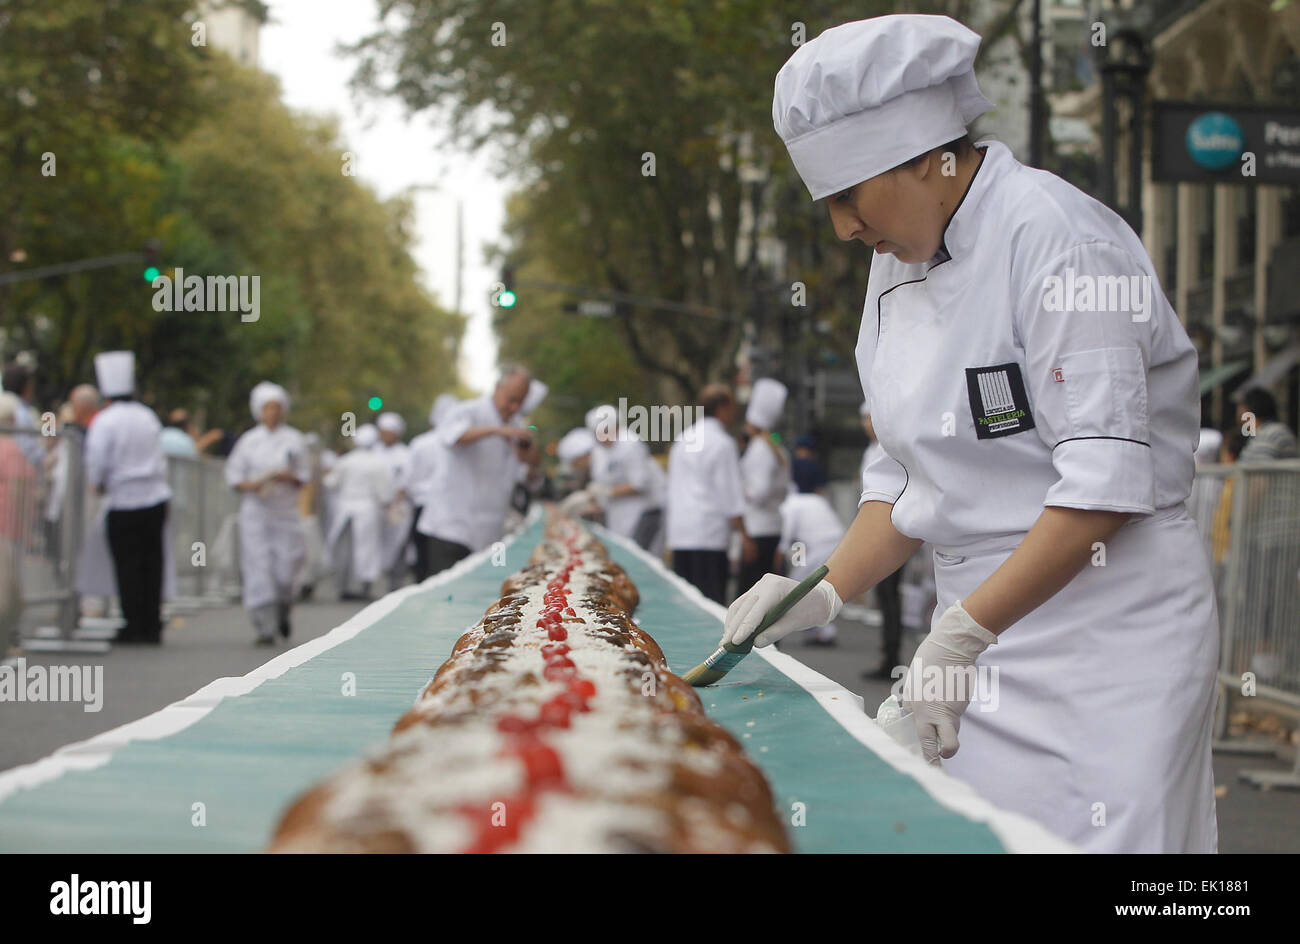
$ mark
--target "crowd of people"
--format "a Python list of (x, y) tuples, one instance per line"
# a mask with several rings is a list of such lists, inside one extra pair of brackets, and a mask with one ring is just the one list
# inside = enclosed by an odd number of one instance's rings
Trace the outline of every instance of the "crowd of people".
[[(658, 558), (670, 551), (673, 569), (709, 599), (724, 605), (773, 572), (801, 579), (827, 558), (844, 536), (845, 524), (825, 494), (827, 479), (812, 436), (800, 436), (790, 451), (777, 434), (787, 396), (785, 385), (766, 377), (753, 383), (743, 414), (731, 388), (712, 383), (698, 392), (699, 419), (657, 459), (612, 404), (597, 405), (550, 449), (559, 466), (548, 477), (529, 417), (546, 396), (547, 386), (522, 367), (505, 367), (490, 394), (462, 401), (447, 393), (436, 398), (425, 429), (406, 442), (406, 423), (396, 412), (341, 431), (341, 454), (288, 424), (290, 395), (276, 383), (258, 383), (249, 396), (254, 426), (236, 439), (217, 429), (201, 434), (184, 408), (172, 409), (164, 426), (153, 410), (134, 399), (134, 356), (120, 350), (96, 356), (97, 382), (76, 386), (58, 410), (60, 432), (83, 436), (86, 479), (103, 506), (100, 562), (93, 529), (83, 549), (79, 589), (96, 585), (95, 570), (108, 572), (125, 621), (116, 641), (158, 645), (162, 640), (161, 604), (168, 575), (168, 459), (225, 452), (225, 483), (239, 495), (236, 543), (242, 598), (259, 645), (290, 637), (292, 606), (331, 574), (343, 600), (373, 600), (381, 578), (388, 590), (442, 571), (503, 538), (511, 512), (522, 512), (533, 497), (556, 498), (570, 512), (597, 520)], [(53, 522), (68, 459), (60, 437), (39, 436), (31, 370), (10, 364), (0, 399), (0, 427), (32, 434), (0, 436), (0, 628), (13, 648), (22, 604), (14, 558), (31, 524), (17, 520), (17, 510), (41, 506)], [(1239, 425), (1225, 435), (1205, 430), (1197, 460), (1229, 462), (1295, 457), (1296, 441), (1267, 392), (1254, 388), (1241, 395)], [(887, 679), (899, 660), (903, 626), (899, 570), (874, 588), (884, 639), (881, 664), (863, 675)], [(1230, 487), (1213, 495), (1212, 549), (1217, 561), (1225, 554)], [(836, 629), (832, 622), (803, 632), (806, 645), (835, 645)], [(865, 470), (879, 447), (864, 404)], [(39, 503), (31, 499), (38, 482), (49, 483)]]

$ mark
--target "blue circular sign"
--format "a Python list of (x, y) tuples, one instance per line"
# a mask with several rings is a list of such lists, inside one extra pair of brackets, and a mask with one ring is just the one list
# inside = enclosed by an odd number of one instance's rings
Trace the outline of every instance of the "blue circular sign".
[(1188, 126), (1185, 141), (1189, 155), (1199, 166), (1216, 171), (1226, 169), (1237, 161), (1244, 149), (1244, 135), (1237, 121), (1230, 116), (1220, 112), (1207, 112), (1197, 117)]

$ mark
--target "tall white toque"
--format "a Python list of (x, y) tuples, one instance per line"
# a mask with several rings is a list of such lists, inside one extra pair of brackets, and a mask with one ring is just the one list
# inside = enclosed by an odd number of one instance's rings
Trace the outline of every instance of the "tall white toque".
[(994, 105), (980, 92), (973, 67), (981, 36), (947, 16), (898, 14), (856, 21), (831, 28), (797, 49), (776, 76), (773, 104), (773, 123), (814, 201), (836, 194), (965, 134), (970, 123)]

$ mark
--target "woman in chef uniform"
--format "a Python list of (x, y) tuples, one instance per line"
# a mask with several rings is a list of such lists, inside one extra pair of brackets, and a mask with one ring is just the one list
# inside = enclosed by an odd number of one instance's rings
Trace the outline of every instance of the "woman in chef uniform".
[(277, 630), (284, 639), (290, 635), (290, 612), (295, 594), (295, 583), (306, 557), (306, 543), (298, 508), (298, 491), (311, 477), (311, 466), (304, 434), (283, 422), (290, 403), (285, 389), (271, 382), (261, 382), (250, 393), (250, 409), (258, 425), (240, 436), (226, 462), (226, 482), (242, 493), (239, 523), (241, 568), (244, 606), (248, 609), (260, 645), (273, 644)]
[[(1089, 852), (1214, 852), (1218, 841), (1210, 747), (1218, 631), (1208, 560), (1183, 503), (1189, 493), (1198, 428), (1197, 357), (1136, 235), (1113, 211), (1051, 174), (1021, 166), (1003, 144), (971, 145), (965, 128), (989, 107), (972, 73), (980, 37), (947, 17), (896, 15), (841, 25), (799, 48), (776, 77), (773, 121), (814, 201), (825, 199), (836, 235), (874, 248), (856, 358), (882, 451), (865, 470), (859, 512), (815, 590), (755, 641), (761, 645), (832, 618), (842, 604), (896, 570), (924, 540), (934, 544), (939, 607), (902, 684), (904, 705), (915, 714), (924, 752), (1001, 807), (1033, 817)], [(728, 610), (725, 639), (744, 640), (792, 582), (770, 574)], [(979, 669), (980, 686), (923, 684), (940, 672), (955, 684)]]

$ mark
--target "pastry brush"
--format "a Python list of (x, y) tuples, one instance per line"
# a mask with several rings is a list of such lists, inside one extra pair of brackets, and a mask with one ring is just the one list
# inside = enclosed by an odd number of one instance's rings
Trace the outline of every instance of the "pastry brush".
[(828, 567), (823, 564), (796, 586), (768, 611), (755, 631), (740, 644), (725, 643), (703, 662), (681, 677), (694, 688), (708, 686), (720, 680), (752, 650), (754, 638), (770, 627), (813, 589), (828, 573)]

